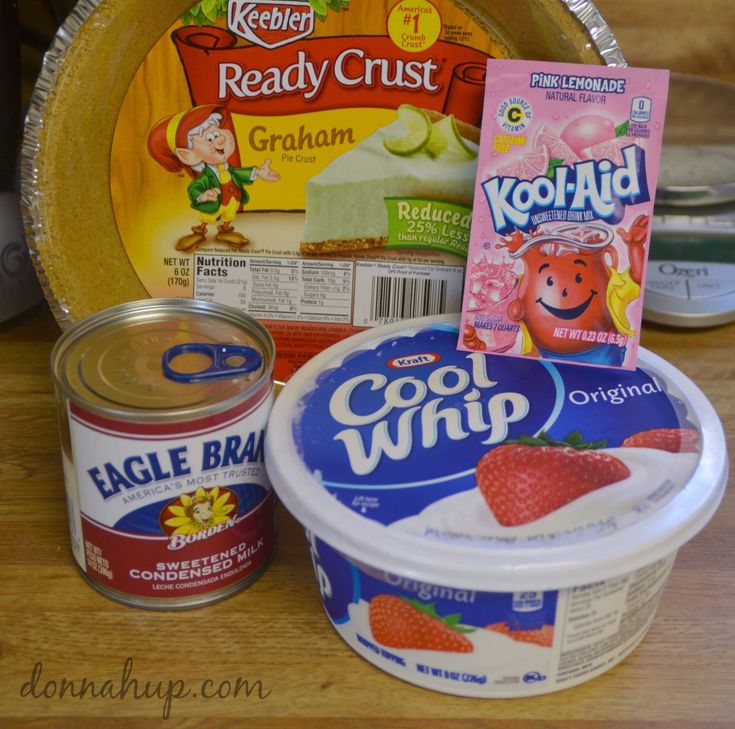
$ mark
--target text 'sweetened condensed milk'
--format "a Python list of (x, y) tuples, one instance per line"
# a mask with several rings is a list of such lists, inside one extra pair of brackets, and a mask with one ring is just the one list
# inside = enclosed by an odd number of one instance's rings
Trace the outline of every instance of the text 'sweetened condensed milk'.
[(226, 306), (177, 299), (154, 299), (114, 307), (82, 320), (60, 338), (52, 354), (52, 369), (60, 408), (62, 446), (72, 550), (85, 577), (106, 596), (137, 607), (168, 609), (194, 607), (226, 597), (256, 580), (268, 566), (275, 545), (274, 498), (263, 464), (264, 431), (273, 400), (272, 372), (274, 349), (271, 337), (257, 321)]

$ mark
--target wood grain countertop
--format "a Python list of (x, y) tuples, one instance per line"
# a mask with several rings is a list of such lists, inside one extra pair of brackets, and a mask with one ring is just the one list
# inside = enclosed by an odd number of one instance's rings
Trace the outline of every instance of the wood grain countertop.
[[(69, 546), (55, 404), (48, 368), (49, 351), (60, 332), (45, 303), (0, 327), (0, 474), (2, 481), (0, 552), (3, 579), (0, 596), (0, 728), (94, 729), (169, 726), (190, 729), (247, 728), (284, 729), (384, 727), (542, 729), (722, 729), (735, 726), (735, 496), (731, 485), (718, 512), (706, 528), (681, 550), (649, 635), (632, 655), (600, 678), (560, 693), (524, 700), (479, 700), (447, 696), (408, 685), (380, 671), (355, 654), (334, 632), (322, 610), (303, 533), (291, 516), (279, 509), (280, 539), (275, 561), (263, 577), (247, 590), (219, 604), (183, 613), (157, 613), (119, 606), (86, 585), (73, 562)], [(629, 63), (735, 80), (735, 4), (730, 0), (599, 0), (596, 4), (613, 29)], [(731, 452), (735, 444), (735, 324), (708, 329), (684, 331), (645, 325), (641, 343), (689, 375), (712, 401), (725, 426)], [(57, 697), (61, 679), (119, 682), (125, 669), (138, 680), (139, 696)], [(164, 721), (166, 685), (183, 680), (192, 695), (171, 702), (169, 718)], [(35, 666), (41, 666), (40, 685), (50, 697), (22, 695)], [(245, 679), (258, 688), (251, 695), (227, 696), (226, 687)], [(193, 696), (206, 680), (223, 695), (207, 699)]]

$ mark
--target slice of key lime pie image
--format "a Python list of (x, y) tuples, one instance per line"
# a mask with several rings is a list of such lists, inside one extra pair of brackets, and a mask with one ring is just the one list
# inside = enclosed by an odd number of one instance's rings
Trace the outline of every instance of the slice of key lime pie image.
[(395, 198), (436, 200), (471, 207), (473, 197), (480, 130), (453, 117), (405, 104), (398, 108), (396, 120), (378, 129), (346, 153), (336, 158), (306, 184), (305, 225), (301, 253), (314, 254), (365, 249), (386, 246), (389, 235), (389, 217), (385, 199)]

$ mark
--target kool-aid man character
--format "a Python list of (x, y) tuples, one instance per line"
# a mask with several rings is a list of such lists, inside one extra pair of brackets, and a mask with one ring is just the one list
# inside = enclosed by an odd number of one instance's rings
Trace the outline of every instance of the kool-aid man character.
[(520, 278), (515, 298), (507, 306), (507, 317), (521, 324), (522, 340), (521, 353), (581, 363), (612, 366), (621, 366), (625, 357), (627, 337), (633, 335), (626, 313), (627, 306), (640, 296), (640, 286), (645, 260), (644, 246), (647, 238), (648, 216), (639, 215), (628, 230), (618, 228), (617, 233), (627, 246), (630, 265), (625, 271), (618, 271), (619, 259), (618, 252), (613, 245), (614, 233), (603, 225), (565, 225), (548, 232), (537, 230), (527, 234), (517, 230), (498, 244), (497, 248), (506, 248), (511, 258), (523, 260), (524, 271)]
[(234, 133), (227, 127), (227, 111), (218, 105), (202, 105), (163, 119), (154, 126), (148, 137), (148, 150), (152, 157), (169, 172), (177, 173), (184, 169), (193, 178), (188, 187), (190, 204), (199, 214), (199, 224), (192, 227), (192, 232), (179, 239), (175, 246), (178, 251), (191, 252), (204, 243), (207, 237), (207, 226), (219, 223), (215, 239), (234, 248), (240, 248), (249, 242), (247, 238), (233, 228), (232, 223), (249, 200), (249, 194), (245, 188), (257, 179), (275, 183), (281, 176), (270, 168), (270, 160), (266, 159), (261, 166), (236, 167), (229, 162), (238, 151)]

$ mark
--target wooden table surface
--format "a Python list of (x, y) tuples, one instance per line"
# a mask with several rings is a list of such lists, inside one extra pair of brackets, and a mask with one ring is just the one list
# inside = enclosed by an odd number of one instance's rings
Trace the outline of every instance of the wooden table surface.
[[(346, 729), (386, 727), (549, 729), (735, 728), (735, 493), (730, 487), (716, 516), (680, 553), (651, 630), (639, 648), (621, 664), (591, 682), (563, 692), (533, 699), (492, 701), (452, 697), (417, 688), (390, 677), (356, 655), (333, 631), (321, 609), (305, 541), (299, 525), (281, 509), (279, 547), (273, 565), (254, 586), (222, 603), (185, 613), (157, 613), (128, 608), (105, 599), (83, 581), (73, 563), (69, 546), (54, 399), (48, 369), (49, 350), (60, 332), (44, 303), (0, 328), (0, 475), (1, 479), (0, 558), (3, 577), (0, 601), (0, 727), (88, 728), (170, 726), (200, 729), (231, 727), (282, 729), (333, 726)], [(731, 0), (599, 0), (596, 4), (614, 30), (628, 62), (735, 80), (735, 3)], [(646, 324), (641, 342), (692, 377), (712, 401), (725, 424), (731, 451), (735, 442), (735, 324), (698, 331), (679, 331)], [(61, 679), (119, 682), (125, 666), (147, 697), (53, 696)], [(22, 695), (35, 666), (41, 666), (40, 686), (50, 697)], [(182, 680), (193, 695), (172, 701), (167, 721), (165, 692)], [(235, 698), (223, 694), (240, 678), (262, 690)], [(224, 695), (208, 699), (193, 696), (206, 679)]]

